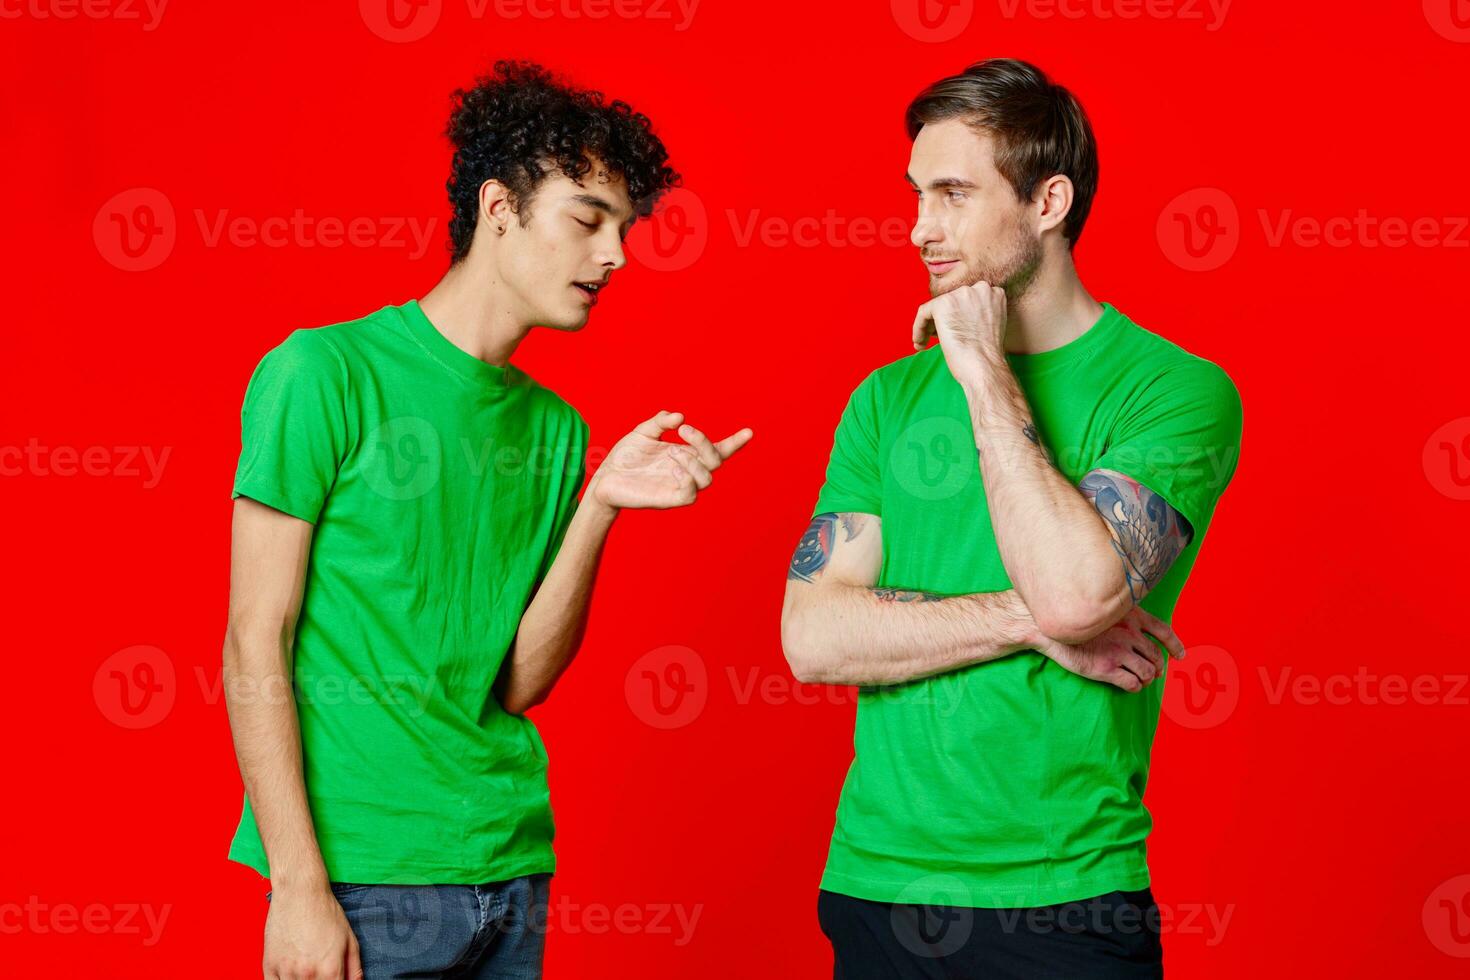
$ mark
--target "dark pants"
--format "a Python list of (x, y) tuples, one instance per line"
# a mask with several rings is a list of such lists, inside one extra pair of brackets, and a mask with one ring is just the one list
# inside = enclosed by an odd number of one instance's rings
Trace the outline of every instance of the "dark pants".
[(547, 920), (550, 873), (542, 873), (480, 885), (376, 885), (333, 882), (331, 888), (359, 942), (365, 980), (395, 980), (399, 978), (434, 978), (438, 980), (540, 980)]
[(1075, 980), (1155, 980), (1163, 976), (1159, 913), (1149, 889), (1135, 891), (1115, 891), (1089, 899), (1028, 909), (987, 909), (874, 902), (820, 890), (817, 917), (834, 950), (834, 980), (972, 980), (1044, 980), (1048, 978)]

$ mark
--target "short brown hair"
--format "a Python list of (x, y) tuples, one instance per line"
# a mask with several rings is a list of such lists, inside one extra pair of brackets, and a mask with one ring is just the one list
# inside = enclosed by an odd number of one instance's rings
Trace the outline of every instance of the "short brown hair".
[(1030, 201), (1040, 181), (1060, 173), (1068, 177), (1074, 186), (1074, 200), (1062, 228), (1071, 248), (1077, 243), (1088, 215), (1098, 183), (1098, 158), (1092, 128), (1082, 105), (1067, 89), (1053, 83), (1037, 66), (1015, 59), (991, 59), (971, 65), (963, 73), (937, 81), (915, 97), (906, 110), (906, 131), (912, 141), (924, 124), (955, 118), (990, 134), (996, 142), (996, 166), (1022, 201)]

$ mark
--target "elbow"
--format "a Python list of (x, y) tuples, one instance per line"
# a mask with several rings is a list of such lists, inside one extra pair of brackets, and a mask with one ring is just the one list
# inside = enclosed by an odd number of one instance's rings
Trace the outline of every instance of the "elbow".
[(232, 614), (227, 622), (222, 650), (222, 662), (226, 670), (252, 669), (261, 663), (275, 667), (280, 664), (283, 655), (289, 655), (294, 647), (295, 622), (294, 617), (253, 614)]
[(502, 679), (502, 683), (496, 687), (499, 702), (503, 710), (509, 715), (522, 716), (532, 709), (546, 702), (550, 695), (555, 679), (548, 680), (544, 678), (533, 680), (530, 676), (513, 675)]
[(823, 682), (819, 661), (797, 616), (789, 614), (782, 618), (781, 633), (783, 652), (793, 676), (798, 682), (809, 684)]
[(1074, 646), (1088, 642), (1106, 631), (1117, 618), (1107, 603), (1085, 598), (1075, 598), (1068, 601), (1044, 603), (1032, 610), (1033, 617), (1040, 632), (1059, 643)]
[(515, 716), (524, 716), (528, 711), (544, 702), (547, 699), (543, 696), (534, 696), (522, 694), (508, 693), (501, 700), (502, 709), (508, 714)]

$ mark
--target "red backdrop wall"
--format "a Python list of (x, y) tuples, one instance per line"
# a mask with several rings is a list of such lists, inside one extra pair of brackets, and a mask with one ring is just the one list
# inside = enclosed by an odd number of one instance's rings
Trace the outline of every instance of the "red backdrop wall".
[[(218, 681), (227, 589), (229, 501), (243, 388), (258, 357), (293, 328), (343, 320), (425, 293), (444, 268), (447, 95), (500, 56), (531, 57), (632, 103), (654, 119), (688, 188), (632, 241), (633, 260), (579, 335), (534, 331), (516, 361), (582, 409), (601, 448), (659, 408), (677, 409), (718, 436), (750, 424), (756, 438), (693, 509), (625, 515), (612, 534), (580, 659), (536, 718), (548, 745), (559, 834), (547, 971), (550, 977), (821, 977), (831, 960), (815, 919), (815, 893), (852, 737), (853, 693), (792, 683), (777, 638), (785, 566), (809, 514), (845, 395), (874, 366), (907, 354), (912, 309), (928, 295), (909, 229), (902, 108), (925, 83), (989, 55), (1033, 59), (1082, 96), (1100, 137), (1103, 178), (1077, 261), (1094, 294), (1231, 373), (1246, 406), (1242, 460), (1176, 615), (1196, 696), (1171, 687), (1155, 750), (1151, 860), (1171, 976), (1460, 976), (1470, 958), (1470, 849), (1466, 833), (1466, 526), (1470, 511), (1470, 405), (1464, 291), (1470, 256), (1463, 105), (1470, 66), (1465, 0), (1355, 7), (1215, 0), (965, 0), (850, 4), (648, 0), (392, 0), (270, 7), (131, 0), (1, 0), (6, 291), (0, 385), (5, 541), (5, 809), (0, 844), (0, 972), (12, 976), (257, 977), (267, 883), (224, 857), (242, 793)], [(642, 670), (674, 655), (693, 679), (676, 716), (659, 715)], [(112, 672), (141, 685), (122, 703)]]

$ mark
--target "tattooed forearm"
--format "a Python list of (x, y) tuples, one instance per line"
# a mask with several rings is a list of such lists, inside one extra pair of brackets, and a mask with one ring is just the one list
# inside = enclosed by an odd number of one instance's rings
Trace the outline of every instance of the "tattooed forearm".
[(813, 582), (820, 577), (827, 564), (836, 541), (837, 525), (840, 521), (845, 541), (850, 541), (859, 536), (868, 523), (867, 515), (859, 513), (823, 513), (815, 516), (804, 533), (792, 558), (788, 571), (788, 579), (798, 579), (808, 582)]
[(1100, 469), (1088, 473), (1079, 484), (1079, 490), (1091, 501), (1110, 529), (1114, 549), (1120, 559), (1131, 598), (1136, 603), (1155, 586), (1192, 538), (1192, 528), (1186, 518), (1167, 503), (1164, 498), (1130, 477), (1114, 471)]
[(1044, 445), (1041, 441), (1038, 431), (1033, 423), (1028, 421), (1023, 426), (1022, 431), (1026, 438), (1039, 448), (1048, 462), (1054, 464), (1055, 460), (1053, 455), (1049, 448)]
[(910, 602), (929, 602), (941, 600), (944, 596), (929, 592), (891, 588), (876, 588), (871, 590), (876, 597), (881, 601)]

